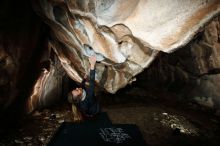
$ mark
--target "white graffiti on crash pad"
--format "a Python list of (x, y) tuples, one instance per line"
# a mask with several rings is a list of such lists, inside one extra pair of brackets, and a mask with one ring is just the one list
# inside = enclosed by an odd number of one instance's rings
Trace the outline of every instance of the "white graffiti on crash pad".
[(118, 144), (123, 142), (127, 140), (127, 139), (131, 139), (131, 138), (127, 133), (126, 134), (122, 128), (100, 128), (100, 131), (102, 132), (99, 133), (104, 141), (107, 142), (117, 143)]

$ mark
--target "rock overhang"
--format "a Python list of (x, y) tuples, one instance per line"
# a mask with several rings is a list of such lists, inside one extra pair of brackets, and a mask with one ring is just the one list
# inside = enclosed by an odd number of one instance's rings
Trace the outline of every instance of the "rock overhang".
[(33, 4), (35, 10), (51, 28), (51, 38), (48, 42), (57, 55), (63, 67), (69, 76), (76, 82), (80, 82), (89, 69), (88, 58), (91, 54), (96, 54), (100, 59), (97, 65), (97, 76), (96, 80), (99, 86), (104, 88), (107, 92), (114, 93), (121, 88), (132, 82), (136, 75), (148, 67), (157, 55), (159, 51), (163, 51), (169, 53), (188, 43), (203, 26), (220, 13), (220, 1), (216, 0), (197, 0), (199, 1), (187, 0), (183, 1), (177, 0), (170, 0), (166, 1), (160, 0), (135, 0), (137, 1), (129, 0), (89, 0), (64, 0), (42, 0), (38, 1), (34, 1)]

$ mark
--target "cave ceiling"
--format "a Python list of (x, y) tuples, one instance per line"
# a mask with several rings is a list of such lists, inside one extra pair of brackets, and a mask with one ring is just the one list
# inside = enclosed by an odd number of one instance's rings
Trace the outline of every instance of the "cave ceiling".
[(155, 0), (33, 0), (33, 6), (35, 11), (49, 26), (51, 30), (50, 32), (49, 45), (54, 51), (58, 57), (62, 66), (70, 78), (77, 82), (81, 82), (83, 76), (89, 72), (89, 66), (88, 57), (94, 54), (97, 56), (98, 63), (96, 67), (97, 71), (96, 80), (97, 84), (108, 92), (113, 93), (135, 80), (135, 76), (141, 72), (150, 65), (160, 51), (170, 53), (183, 46), (189, 42), (198, 32), (202, 30), (203, 26), (210, 21), (214, 17), (218, 15), (220, 11), (220, 1), (218, 0)]

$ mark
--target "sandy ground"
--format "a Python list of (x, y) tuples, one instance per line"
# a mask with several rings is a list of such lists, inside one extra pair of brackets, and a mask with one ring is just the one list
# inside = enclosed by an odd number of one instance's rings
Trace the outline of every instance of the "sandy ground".
[[(220, 141), (220, 118), (211, 114), (207, 111), (198, 110), (191, 105), (186, 106), (176, 103), (154, 99), (140, 100), (133, 99), (125, 101), (115, 98), (103, 103), (103, 111), (107, 112), (110, 118), (113, 123), (126, 123), (139, 125), (138, 126), (145, 140), (148, 145), (188, 145), (219, 145)], [(45, 146), (48, 142), (57, 128), (58, 128), (63, 121), (72, 121), (72, 114), (70, 110), (70, 107), (66, 102), (61, 105), (57, 105), (52, 108), (39, 111), (37, 111), (14, 127), (1, 129), (0, 134), (0, 146), (9, 146), (13, 145), (26, 146)]]

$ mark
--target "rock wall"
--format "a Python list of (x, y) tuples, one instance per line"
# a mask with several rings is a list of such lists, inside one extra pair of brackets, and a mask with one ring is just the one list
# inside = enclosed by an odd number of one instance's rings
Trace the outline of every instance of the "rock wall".
[(0, 112), (11, 109), (15, 112), (23, 110), (25, 101), (26, 100), (35, 78), (37, 74), (39, 60), (42, 50), (45, 49), (45, 35), (47, 31), (46, 26), (38, 17), (34, 12), (31, 7), (30, 2), (26, 0), (22, 1), (2, 0), (0, 6), (0, 17), (1, 21), (0, 26)]
[(56, 55), (51, 49), (47, 50), (45, 49), (44, 53), (44, 57), (41, 57), (40, 62), (39, 60), (40, 66), (37, 70), (39, 73), (36, 78), (33, 84), (27, 99), (26, 104), (26, 110), (29, 114), (30, 113), (36, 109), (39, 109), (53, 105), (59, 101), (60, 102), (62, 101), (62, 97), (67, 95), (67, 93), (69, 89), (68, 84), (68, 80), (67, 75)]
[[(81, 82), (83, 76), (89, 72), (89, 66), (88, 57), (95, 54), (98, 60), (97, 67), (96, 83), (99, 88), (111, 93), (115, 93), (120, 89), (133, 82), (138, 74), (146, 70), (145, 72), (138, 77), (141, 86), (151, 88), (165, 88), (185, 95), (189, 98), (194, 97), (204, 99), (212, 99), (216, 107), (219, 100), (218, 86), (219, 74), (219, 17), (213, 21), (203, 30), (204, 25), (211, 21), (213, 17), (219, 14), (220, 10), (220, 1), (216, 0), (201, 0), (195, 1), (187, 0), (183, 1), (175, 0), (162, 1), (131, 0), (124, 1), (120, 0), (51, 0), (35, 0), (31, 1), (34, 10), (47, 25), (47, 26), (38, 18), (31, 8), (29, 1), (21, 1), (4, 0), (0, 6), (0, 17), (2, 21), (0, 29), (0, 104), (1, 110), (18, 105), (22, 105), (19, 109), (26, 107), (27, 112), (31, 112), (35, 109), (49, 105), (60, 98), (65, 89), (67, 76), (77, 83)], [(159, 51), (169, 52), (170, 54), (162, 53)]]
[(158, 89), (174, 92), (184, 100), (194, 100), (198, 103), (212, 108), (220, 108), (220, 87), (219, 83), (220, 77), (220, 23), (220, 17), (216, 17), (210, 24), (205, 27), (204, 31), (198, 33), (196, 37), (188, 44), (184, 47), (170, 54), (161, 53), (150, 67), (139, 76), (138, 77), (137, 82), (138, 86), (149, 90)]
[(166, 1), (160, 0), (125, 0), (89, 0), (91, 1), (83, 0), (33, 0), (33, 6), (35, 10), (51, 28), (51, 36), (50, 43), (60, 60), (63, 67), (69, 76), (76, 82), (80, 82), (84, 74), (88, 73), (88, 57), (92, 54), (96, 54), (99, 61), (97, 68), (97, 84), (108, 92), (113, 93), (122, 88), (134, 80), (135, 76), (147, 68), (154, 59), (159, 50), (167, 52), (171, 52), (189, 42), (198, 31), (213, 17), (220, 13), (220, 1), (216, 0), (199, 0), (195, 1), (189, 0), (182, 1), (176, 0), (170, 0)]
[(45, 23), (36, 15), (32, 8), (30, 1), (26, 0), (20, 1), (5, 0), (1, 2), (0, 9), (0, 17), (1, 21), (0, 26), (0, 116), (2, 112), (8, 116), (7, 113), (11, 111), (10, 115), (14, 116), (18, 113), (26, 112), (30, 113), (35, 109), (44, 107), (52, 104), (61, 99), (62, 94), (64, 90), (63, 86), (67, 85), (66, 78), (66, 74), (57, 57), (48, 44), (48, 36), (49, 30)]

